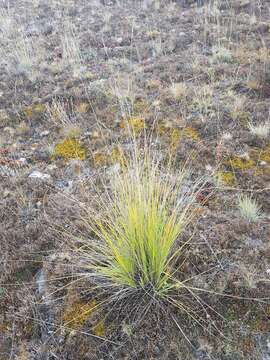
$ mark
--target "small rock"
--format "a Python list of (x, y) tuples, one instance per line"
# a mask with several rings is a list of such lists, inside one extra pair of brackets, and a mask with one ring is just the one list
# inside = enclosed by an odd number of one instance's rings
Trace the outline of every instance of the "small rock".
[(38, 178), (42, 180), (45, 180), (50, 179), (51, 176), (48, 174), (42, 173), (39, 171), (34, 171), (27, 177), (32, 178)]
[(3, 197), (4, 198), (8, 197), (11, 193), (10, 192), (9, 190), (4, 190)]
[(50, 131), (49, 130), (45, 130), (41, 132), (40, 135), (41, 137), (45, 137), (45, 136), (49, 135)]
[(70, 190), (72, 186), (73, 182), (74, 181), (68, 180), (70, 181), (64, 180), (57, 180), (55, 184), (55, 185), (58, 189), (65, 190)]
[(53, 171), (53, 170), (57, 169), (57, 166), (55, 164), (51, 164), (47, 166), (47, 170), (49, 171)]
[(232, 138), (232, 134), (228, 132), (224, 132), (222, 135), (222, 139), (225, 140), (231, 140)]
[(22, 157), (23, 158), (20, 158), (17, 160), (21, 167), (22, 166), (23, 166), (27, 164), (27, 159)]
[(120, 37), (116, 39), (116, 42), (119, 44), (121, 44), (123, 40), (123, 39), (124, 38)]
[(213, 167), (209, 164), (208, 163), (205, 167), (206, 171), (212, 171), (213, 169)]
[(251, 160), (250, 159), (250, 157), (248, 153), (247, 152), (243, 152), (245, 153), (239, 154), (239, 158), (241, 158), (247, 161)]
[(120, 163), (117, 163), (112, 166), (108, 168), (107, 173), (110, 175), (114, 175), (119, 173), (121, 169), (121, 167)]

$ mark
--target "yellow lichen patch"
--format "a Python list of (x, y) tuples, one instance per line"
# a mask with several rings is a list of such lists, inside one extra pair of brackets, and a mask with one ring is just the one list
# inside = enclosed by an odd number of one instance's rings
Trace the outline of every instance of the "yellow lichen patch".
[(132, 113), (134, 117), (143, 117), (143, 118), (148, 115), (149, 115), (150, 111), (150, 107), (149, 103), (144, 100), (146, 99), (141, 98), (134, 100), (133, 106)]
[(228, 185), (233, 185), (235, 182), (235, 176), (233, 172), (227, 171), (218, 171), (216, 175), (218, 183), (219, 182)]
[(144, 118), (138, 117), (131, 117), (127, 120), (123, 119), (120, 123), (120, 127), (123, 129), (128, 129), (132, 130), (135, 134), (139, 134), (142, 130), (146, 128), (146, 126)]
[(109, 162), (109, 158), (106, 152), (104, 151), (96, 151), (93, 155), (93, 162), (95, 167), (104, 166), (108, 164)]
[(117, 162), (118, 161), (122, 161), (123, 157), (124, 159), (124, 154), (123, 149), (119, 146), (115, 146), (112, 150), (112, 160)]
[(66, 138), (61, 142), (57, 144), (56, 144), (53, 155), (53, 158), (57, 157), (61, 157), (67, 160), (70, 159), (74, 159), (85, 160), (86, 156), (86, 151), (82, 145), (81, 145), (80, 141), (74, 138)]
[(264, 167), (256, 169), (254, 172), (254, 176), (270, 176), (270, 166), (264, 166)]
[(181, 137), (183, 137), (191, 139), (197, 142), (200, 138), (198, 132), (194, 128), (190, 127), (185, 127), (185, 128), (181, 130), (177, 127), (170, 124), (166, 123), (163, 122), (157, 126), (157, 133), (162, 136), (162, 135), (166, 135), (169, 139), (170, 145), (171, 150), (175, 150), (177, 146), (179, 143)]
[(252, 168), (255, 166), (255, 162), (254, 161), (250, 159), (246, 159), (238, 156), (234, 156), (236, 157), (230, 159), (225, 162), (225, 164), (230, 166), (232, 169), (243, 170), (247, 170)]
[(257, 161), (263, 161), (267, 163), (270, 163), (270, 144), (263, 148), (264, 149), (253, 148), (250, 152), (250, 154), (251, 158)]
[(259, 158), (260, 161), (264, 161), (268, 163), (270, 163), (270, 145), (269, 145), (260, 153)]
[(111, 156), (111, 163), (120, 163), (121, 166), (125, 168), (127, 165), (127, 159), (124, 153), (123, 147), (122, 149), (121, 146), (118, 145), (113, 148)]
[(63, 318), (64, 326), (65, 326), (69, 329), (76, 330), (83, 326), (84, 324), (97, 307), (97, 304), (95, 300), (93, 300), (90, 302), (86, 303), (80, 300), (78, 300), (66, 308), (65, 313), (64, 311)]
[(93, 155), (93, 162), (95, 167), (97, 167), (115, 164), (115, 163), (119, 163), (123, 166), (125, 166), (127, 160), (126, 160), (124, 152), (120, 145), (116, 145), (118, 146), (115, 146), (110, 150), (103, 149), (103, 150), (96, 151)]
[(195, 141), (198, 141), (200, 139), (199, 136), (198, 131), (191, 127), (187, 127), (183, 129), (183, 136), (189, 138), (190, 138)]
[(261, 86), (260, 82), (255, 80), (251, 80), (247, 82), (246, 85), (248, 89), (252, 90), (256, 90), (256, 91), (260, 90)]
[(10, 330), (10, 327), (8, 323), (6, 322), (1, 322), (0, 325), (0, 333), (2, 333), (2, 334)]
[(251, 116), (249, 112), (241, 111), (232, 111), (231, 114), (232, 119), (236, 121), (236, 120), (242, 122), (240, 123), (247, 124), (250, 120), (251, 122)]
[(181, 136), (181, 130), (169, 121), (163, 121), (157, 125), (156, 130), (158, 135), (161, 136), (165, 135), (168, 138), (171, 150), (176, 150), (176, 148), (179, 143)]
[(90, 107), (88, 103), (84, 102), (83, 102), (79, 103), (79, 104), (75, 106), (75, 111), (81, 114), (87, 113)]
[[(163, 122), (157, 125), (157, 131), (158, 135), (162, 135), (161, 136), (165, 134), (169, 135), (172, 130), (173, 129), (174, 129), (172, 126), (167, 126), (169, 125)], [(175, 128), (175, 130), (176, 129), (178, 128)]]
[(44, 104), (36, 104), (34, 105), (28, 106), (24, 108), (23, 112), (26, 117), (30, 119), (31, 119), (36, 116), (46, 111), (46, 105)]
[[(266, 148), (260, 149), (255, 148), (250, 151), (250, 155), (253, 160), (258, 163), (258, 167), (256, 169), (254, 173), (255, 176), (265, 176), (263, 175), (269, 176), (270, 174), (270, 165), (269, 167), (270, 161), (270, 144), (265, 147)], [(264, 162), (264, 164), (261, 164), (261, 162)]]
[(105, 336), (105, 325), (104, 320), (100, 320), (93, 328), (93, 331), (96, 336), (103, 337)]
[(179, 129), (178, 128), (174, 128), (170, 130), (170, 146), (171, 150), (176, 150), (177, 147), (179, 143), (181, 137), (181, 133)]

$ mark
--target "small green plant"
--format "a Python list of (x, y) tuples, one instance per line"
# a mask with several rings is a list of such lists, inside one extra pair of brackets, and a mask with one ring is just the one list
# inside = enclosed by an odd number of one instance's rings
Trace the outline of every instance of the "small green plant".
[(241, 216), (250, 222), (255, 222), (260, 218), (261, 214), (260, 207), (255, 199), (254, 199), (250, 196), (247, 195), (243, 195), (238, 197), (238, 206)]
[(180, 238), (185, 227), (192, 217), (196, 199), (195, 188), (187, 192), (183, 190), (183, 185), (186, 174), (186, 170), (181, 170), (177, 176), (172, 176), (169, 165), (162, 171), (161, 162), (153, 158), (148, 151), (141, 157), (136, 150), (136, 153), (129, 162), (125, 161), (125, 166), (122, 173), (116, 175), (112, 182), (112, 190), (110, 194), (106, 193), (105, 197), (98, 199), (99, 205), (97, 211), (88, 210), (88, 218), (87, 223), (90, 231), (94, 235), (94, 239), (79, 239), (82, 243), (77, 249), (77, 253), (80, 259), (85, 259), (86, 268), (91, 272), (91, 278), (98, 284), (107, 284), (111, 287), (119, 290), (119, 295), (142, 289), (146, 292), (166, 298), (170, 290), (179, 288), (180, 284), (174, 277), (175, 269), (174, 265), (187, 243), (180, 243)]

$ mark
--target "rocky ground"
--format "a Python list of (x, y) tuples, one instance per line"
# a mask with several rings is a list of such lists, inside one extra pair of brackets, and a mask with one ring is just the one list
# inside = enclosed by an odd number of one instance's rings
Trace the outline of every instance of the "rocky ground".
[[(270, 91), (270, 1), (244, 0), (110, 0), (32, 0), (2, 0), (0, 4), (0, 229), (1, 258), (0, 267), (0, 359), (163, 359), (270, 360), (270, 317), (269, 292), (270, 270), (270, 141), (269, 109)], [(187, 159), (195, 176), (207, 176), (208, 184), (198, 199), (198, 217), (182, 236), (187, 238), (193, 233), (191, 244), (187, 251), (187, 264), (182, 272), (196, 276), (192, 286), (202, 288), (200, 308), (193, 300), (194, 319), (165, 306), (152, 309), (139, 318), (132, 311), (137, 300), (110, 305), (97, 312), (94, 307), (100, 300), (86, 283), (76, 286), (64, 231), (59, 235), (55, 228), (84, 230), (79, 221), (79, 202), (86, 204), (95, 194), (93, 182), (109, 180), (113, 173), (119, 170), (121, 151), (128, 151), (131, 142), (128, 133), (131, 128), (139, 140), (147, 133), (158, 145), (159, 151), (172, 154), (178, 169)], [(251, 195), (260, 207), (260, 216), (254, 222), (244, 217), (238, 205), (239, 194)], [(142, 314), (146, 306), (142, 303), (136, 313)], [(205, 321), (198, 320), (202, 309)], [(181, 331), (173, 320), (181, 325)]]

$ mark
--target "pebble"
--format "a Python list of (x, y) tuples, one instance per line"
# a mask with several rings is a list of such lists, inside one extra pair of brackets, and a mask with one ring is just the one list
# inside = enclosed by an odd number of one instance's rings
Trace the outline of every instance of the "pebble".
[(27, 163), (27, 159), (22, 157), (23, 158), (19, 158), (18, 161), (19, 165), (20, 163), (20, 166), (26, 165)]
[(56, 188), (60, 189), (61, 190), (67, 190), (67, 191), (71, 190), (73, 183), (73, 181), (69, 180), (57, 180), (55, 184)]
[(49, 171), (53, 171), (53, 170), (57, 169), (57, 166), (55, 164), (51, 164), (47, 166), (47, 170)]
[(27, 177), (32, 178), (38, 178), (42, 180), (45, 180), (50, 179), (51, 176), (49, 174), (43, 173), (39, 171), (34, 171)]
[(42, 137), (44, 137), (50, 134), (50, 131), (49, 130), (45, 130), (41, 132), (40, 135)]

